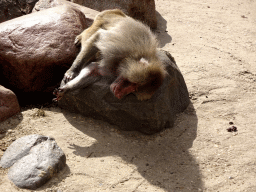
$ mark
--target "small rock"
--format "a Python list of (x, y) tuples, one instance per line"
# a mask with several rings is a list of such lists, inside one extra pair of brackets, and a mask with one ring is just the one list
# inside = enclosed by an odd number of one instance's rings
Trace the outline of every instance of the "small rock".
[(9, 178), (17, 187), (29, 189), (35, 189), (43, 185), (57, 173), (65, 167), (66, 163), (66, 157), (64, 153), (58, 146), (54, 139), (49, 137), (38, 135), (30, 135), (21, 138), (11, 144), (2, 157), (0, 163), (0, 167), (6, 168), (11, 167), (8, 173)]
[(16, 132), (15, 131), (10, 129), (6, 132), (9, 134)]
[(237, 132), (237, 127), (233, 126), (229, 128), (226, 130), (229, 132)]
[(0, 122), (5, 120), (10, 117), (20, 112), (20, 108), (16, 95), (10, 90), (0, 85)]
[(10, 167), (16, 162), (20, 159), (27, 155), (30, 151), (32, 147), (37, 145), (37, 144), (47, 140), (48, 137), (46, 137), (38, 135), (31, 135), (27, 136), (20, 138), (11, 144), (6, 152), (2, 157), (0, 161), (0, 167), (4, 168), (8, 168)]

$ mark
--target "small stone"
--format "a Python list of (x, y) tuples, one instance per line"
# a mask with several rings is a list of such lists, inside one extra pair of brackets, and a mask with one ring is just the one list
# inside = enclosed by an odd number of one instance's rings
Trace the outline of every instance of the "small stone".
[(14, 133), (14, 130), (9, 129), (7, 132), (9, 134)]
[(233, 126), (229, 128), (226, 130), (229, 132), (237, 132), (237, 127), (235, 126)]
[(0, 161), (0, 167), (6, 168), (11, 167), (8, 173), (8, 177), (17, 187), (29, 189), (35, 189), (43, 185), (57, 173), (65, 167), (66, 163), (66, 157), (64, 153), (58, 146), (54, 139), (49, 137), (38, 135), (31, 135), (20, 138), (11, 144), (2, 157)]
[[(20, 108), (16, 95), (10, 90), (6, 88), (1, 85), (0, 86), (0, 122), (5, 120), (20, 112)], [(1, 44), (0, 42), (0, 46), (1, 48)], [(0, 67), (1, 69), (1, 65), (0, 63)], [(1, 77), (1, 73), (0, 71), (0, 75)], [(1, 54), (0, 56), (1, 58)]]

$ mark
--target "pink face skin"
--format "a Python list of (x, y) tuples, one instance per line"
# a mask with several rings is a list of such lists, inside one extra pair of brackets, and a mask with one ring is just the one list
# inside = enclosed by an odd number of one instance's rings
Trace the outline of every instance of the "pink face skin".
[(115, 97), (117, 97), (119, 99), (123, 98), (124, 96), (128, 94), (136, 91), (138, 86), (137, 84), (133, 83), (132, 83), (126, 79), (122, 77), (119, 77), (111, 84), (110, 88), (113, 93), (114, 93)]

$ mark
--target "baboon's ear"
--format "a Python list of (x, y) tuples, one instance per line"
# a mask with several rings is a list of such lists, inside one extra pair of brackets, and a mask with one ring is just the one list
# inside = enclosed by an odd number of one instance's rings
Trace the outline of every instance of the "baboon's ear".
[(149, 64), (149, 63), (146, 59), (142, 58), (141, 58), (139, 62), (141, 64), (144, 66), (148, 66)]

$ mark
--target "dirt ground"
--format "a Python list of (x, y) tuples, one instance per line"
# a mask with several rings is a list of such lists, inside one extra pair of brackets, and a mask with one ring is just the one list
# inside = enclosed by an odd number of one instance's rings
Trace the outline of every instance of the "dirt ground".
[[(54, 137), (67, 156), (67, 167), (58, 175), (36, 191), (57, 192), (109, 191), (126, 192), (174, 192), (185, 191), (256, 192), (256, 186), (256, 25), (256, 0), (250, 0), (156, 0), (156, 6), (159, 25), (158, 31), (161, 47), (173, 55), (185, 79), (191, 98), (191, 103), (187, 110), (178, 116), (174, 127), (152, 136), (147, 136), (134, 132), (121, 132), (114, 126), (107, 123), (67, 112), (56, 107), (46, 107), (42, 109), (46, 114), (40, 113), (38, 108), (23, 109), (21, 113), (0, 124), (0, 158), (6, 149), (16, 138), (35, 133)], [(30, 191), (16, 188), (8, 179), (6, 174), (8, 170), (0, 169), (0, 192)], [(227, 129), (232, 126), (237, 126), (237, 132), (228, 132)]]

